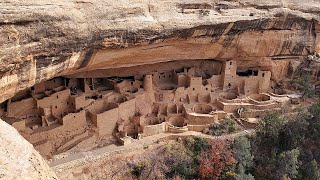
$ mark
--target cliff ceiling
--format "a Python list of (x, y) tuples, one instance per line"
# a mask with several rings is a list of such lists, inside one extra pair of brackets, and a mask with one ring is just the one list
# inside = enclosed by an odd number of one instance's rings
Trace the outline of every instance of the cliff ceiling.
[[(73, 75), (97, 70), (146, 64), (176, 60), (201, 59), (214, 59), (221, 60), (234, 59), (238, 61), (239, 66), (263, 66), (274, 72), (280, 66), (290, 61), (302, 61), (309, 53), (320, 52), (320, 0), (230, 0), (226, 1), (214, 0), (119, 0), (115, 1), (87, 0), (2, 0), (0, 4), (0, 103), (11, 97), (17, 92), (43, 80), (62, 75)], [(274, 79), (280, 79), (285, 72), (273, 73)]]

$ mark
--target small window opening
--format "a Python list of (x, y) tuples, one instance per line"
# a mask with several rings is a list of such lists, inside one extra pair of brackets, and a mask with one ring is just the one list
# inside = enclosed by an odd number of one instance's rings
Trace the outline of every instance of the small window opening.
[(231, 87), (231, 83), (229, 83), (228, 86)]
[(236, 74), (239, 76), (257, 76), (258, 74), (258, 70), (252, 70), (248, 69), (250, 70), (237, 70)]
[(265, 73), (262, 73), (262, 77), (266, 76), (265, 75)]

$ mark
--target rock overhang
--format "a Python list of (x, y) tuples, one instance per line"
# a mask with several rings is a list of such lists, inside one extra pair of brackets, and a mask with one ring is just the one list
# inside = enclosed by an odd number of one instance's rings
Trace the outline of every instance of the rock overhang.
[[(221, 60), (236, 59), (242, 62), (238, 66), (245, 66), (253, 64), (265, 67), (265, 59), (281, 60), (285, 59), (301, 60), (314, 51), (319, 51), (318, 25), (319, 17), (319, 4), (313, 1), (299, 2), (292, 0), (284, 2), (280, 0), (268, 2), (246, 0), (240, 1), (211, 1), (207, 0), (197, 1), (152, 1), (126, 2), (76, 1), (64, 2), (48, 0), (44, 2), (35, 2), (37, 1), (3, 3), (0, 17), (1, 21), (2, 43), (0, 54), (1, 58), (0, 68), (2, 77), (1, 82), (2, 95), (0, 102), (13, 96), (16, 92), (29, 87), (39, 82), (57, 76), (101, 69), (130, 66), (176, 60), (191, 59), (216, 59)], [(272, 70), (272, 65), (268, 65)]]

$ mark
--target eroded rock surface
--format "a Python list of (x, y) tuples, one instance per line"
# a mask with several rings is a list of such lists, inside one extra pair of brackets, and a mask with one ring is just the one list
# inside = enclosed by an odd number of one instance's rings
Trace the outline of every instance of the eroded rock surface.
[[(218, 1), (204, 0), (196, 1), (192, 0), (148, 1), (121, 1), (79, 0), (63, 1), (46, 0), (40, 1), (33, 0), (25, 1), (0, 1), (0, 102), (5, 101), (19, 91), (54, 76), (78, 73), (92, 70), (145, 64), (175, 60), (200, 59), (237, 60), (239, 66), (251, 66), (268, 65), (274, 79), (281, 79), (286, 73), (285, 69), (289, 61), (299, 61), (309, 54), (320, 50), (319, 35), (320, 4), (318, 0), (308, 0), (303, 2), (296, 0), (274, 0), (270, 1), (254, 0), (246, 0)], [(281, 73), (275, 73), (276, 67), (280, 67)]]
[(28, 179), (32, 180), (35, 179), (52, 180), (57, 179), (55, 173), (51, 170), (43, 159), (38, 152), (34, 150), (33, 146), (28, 142), (11, 126), (1, 120), (0, 121), (0, 144), (1, 142), (0, 151), (0, 179)]

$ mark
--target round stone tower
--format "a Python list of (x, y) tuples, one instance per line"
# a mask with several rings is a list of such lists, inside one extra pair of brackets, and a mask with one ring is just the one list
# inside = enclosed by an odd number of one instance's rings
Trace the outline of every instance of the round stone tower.
[(153, 88), (152, 75), (145, 75), (143, 85), (144, 90), (148, 92), (154, 91), (153, 90)]

